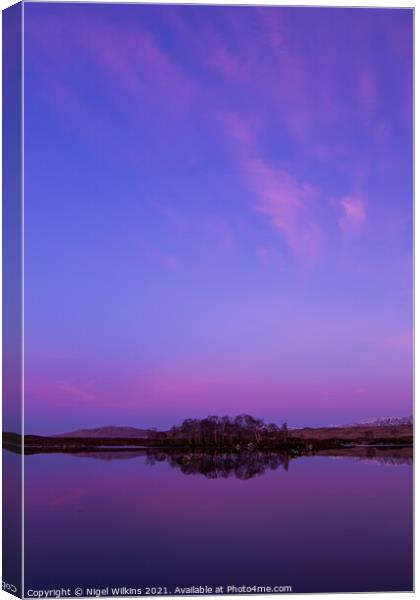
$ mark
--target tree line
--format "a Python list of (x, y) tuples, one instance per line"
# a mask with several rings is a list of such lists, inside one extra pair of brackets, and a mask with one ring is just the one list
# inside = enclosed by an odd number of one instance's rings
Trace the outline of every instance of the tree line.
[(288, 437), (288, 428), (286, 422), (280, 427), (273, 423), (267, 424), (263, 420), (247, 414), (242, 414), (235, 417), (223, 416), (211, 416), (201, 419), (186, 418), (181, 425), (171, 427), (168, 432), (152, 432), (148, 439), (178, 445), (182, 443), (191, 446), (201, 446), (230, 447), (239, 445), (250, 444), (257, 446), (263, 443), (287, 443)]

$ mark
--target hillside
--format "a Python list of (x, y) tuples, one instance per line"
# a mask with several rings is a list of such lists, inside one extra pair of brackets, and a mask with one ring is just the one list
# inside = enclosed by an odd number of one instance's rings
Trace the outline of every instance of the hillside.
[(141, 429), (133, 427), (123, 426), (105, 426), (94, 428), (81, 429), (66, 433), (56, 434), (51, 437), (66, 438), (131, 438), (129, 439), (138, 438), (147, 438), (153, 431), (149, 429)]
[(413, 425), (409, 424), (391, 425), (371, 425), (355, 425), (344, 427), (306, 428), (298, 429), (294, 429), (289, 432), (289, 439), (322, 441), (337, 440), (344, 442), (361, 443), (366, 441), (385, 440), (394, 443), (412, 443), (413, 431)]

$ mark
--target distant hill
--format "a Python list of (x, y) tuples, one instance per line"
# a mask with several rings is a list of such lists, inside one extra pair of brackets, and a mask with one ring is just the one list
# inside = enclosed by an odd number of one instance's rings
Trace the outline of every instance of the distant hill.
[(260, 419), (256, 419), (248, 415), (240, 415), (232, 419), (214, 416), (204, 419), (186, 419), (181, 426), (174, 426), (168, 431), (161, 431), (131, 427), (111, 426), (81, 429), (53, 436), (25, 435), (23, 446), (21, 435), (11, 432), (3, 432), (3, 447), (14, 452), (29, 454), (52, 452), (85, 453), (104, 451), (108, 452), (127, 451), (133, 452), (134, 448), (151, 449), (190, 449), (236, 452), (250, 452), (256, 450), (269, 450), (288, 453), (292, 456), (317, 453), (322, 451), (363, 447), (370, 448), (413, 448), (413, 426), (411, 417), (396, 418), (392, 417), (379, 418), (366, 422), (345, 426), (290, 429), (285, 424), (280, 428), (275, 425), (267, 425)]
[(413, 424), (413, 417), (380, 417), (374, 419), (366, 420), (354, 423), (350, 426), (360, 427), (358, 426), (372, 426), (379, 427), (390, 426), (409, 425)]
[(71, 432), (56, 434), (51, 437), (80, 438), (147, 438), (153, 430), (148, 429), (141, 429), (132, 427), (120, 426), (104, 426), (102, 427), (76, 430)]

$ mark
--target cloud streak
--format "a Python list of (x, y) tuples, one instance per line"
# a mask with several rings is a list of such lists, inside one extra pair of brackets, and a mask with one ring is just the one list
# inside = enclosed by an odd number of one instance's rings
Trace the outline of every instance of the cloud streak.
[(321, 252), (322, 242), (322, 233), (320, 225), (313, 219), (310, 213), (310, 205), (316, 194), (315, 188), (305, 182), (301, 183), (286, 171), (281, 169), (275, 169), (260, 158), (250, 158), (245, 164), (246, 178), (257, 196), (256, 210), (268, 217), (272, 226), (283, 235), (288, 246), (297, 257), (306, 261), (311, 261), (318, 258)]
[(349, 233), (357, 233), (362, 229), (366, 221), (366, 214), (365, 203), (361, 197), (353, 196), (347, 196), (340, 201), (340, 205), (343, 213), (339, 219), (339, 225), (342, 231)]
[(224, 121), (225, 129), (229, 132), (230, 138), (240, 169), (244, 183), (255, 197), (254, 210), (266, 217), (271, 226), (281, 234), (289, 250), (299, 259), (305, 262), (312, 262), (318, 259), (322, 252), (323, 240), (324, 236), (321, 225), (317, 222), (312, 209), (318, 193), (316, 187), (305, 181), (301, 181), (284, 168), (274, 166), (262, 157), (258, 149), (255, 128), (251, 127), (246, 121), (232, 115), (226, 115)]

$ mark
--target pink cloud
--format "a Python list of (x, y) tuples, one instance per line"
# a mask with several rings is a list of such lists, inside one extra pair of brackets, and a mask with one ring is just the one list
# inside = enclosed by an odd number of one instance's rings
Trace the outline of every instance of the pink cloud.
[(267, 266), (274, 265), (280, 268), (284, 266), (284, 262), (283, 258), (280, 253), (275, 247), (265, 246), (261, 246), (256, 248), (256, 255), (258, 259), (263, 266)]
[(99, 77), (96, 94), (100, 94), (128, 119), (134, 121), (147, 118), (147, 111), (158, 111), (163, 129), (169, 119), (173, 125), (175, 118), (182, 118), (189, 109), (196, 95), (196, 87), (182, 67), (175, 63), (169, 54), (165, 52), (153, 34), (138, 25), (122, 29), (105, 20), (89, 20), (89, 26), (85, 20), (71, 17), (72, 22), (64, 25), (62, 19), (51, 17), (44, 23), (32, 18), (28, 27), (31, 47), (38, 49), (27, 57), (33, 64), (42, 84), (39, 88), (45, 99), (64, 127), (91, 141), (103, 142), (102, 138), (107, 134), (112, 136), (114, 125), (106, 109), (98, 110), (99, 103), (90, 97), (89, 91), (81, 77), (81, 72), (73, 67), (82, 56), (87, 72)]
[(59, 393), (70, 399), (85, 401), (91, 401), (95, 399), (95, 396), (92, 392), (91, 385), (85, 386), (66, 381), (60, 381), (56, 383), (56, 387)]
[(165, 377), (159, 378), (154, 381), (150, 382), (148, 388), (150, 392), (159, 396), (163, 395), (169, 398), (180, 396), (190, 396), (194, 397), (202, 392), (207, 390), (216, 384), (216, 385), (221, 382), (218, 380), (206, 379), (199, 376), (176, 374), (174, 374), (166, 378)]
[(188, 228), (188, 224), (186, 219), (179, 211), (169, 204), (158, 202), (153, 202), (153, 204), (161, 216), (165, 219), (172, 231), (179, 235), (183, 235)]
[[(161, 48), (152, 33), (137, 26), (129, 30), (122, 31), (111, 25), (97, 22), (93, 27), (90, 22), (89, 27), (83, 26), (81, 36), (82, 42), (104, 74), (109, 79), (125, 94), (129, 94), (132, 100), (141, 99), (154, 108), (157, 101), (165, 111), (170, 113), (188, 108), (195, 93), (195, 87), (184, 71)], [(168, 90), (170, 90), (170, 101), (168, 101)]]
[(235, 245), (235, 237), (232, 229), (228, 223), (221, 219), (213, 218), (205, 221), (202, 226), (203, 231), (212, 242), (212, 248), (216, 247), (221, 250), (231, 250)]
[(44, 91), (43, 96), (46, 103), (55, 114), (57, 119), (62, 127), (71, 133), (75, 133), (91, 144), (96, 144), (103, 141), (104, 137), (105, 128), (107, 121), (103, 114), (98, 110), (95, 111), (91, 105), (85, 100), (76, 87), (66, 84), (64, 80), (53, 78), (49, 81)]
[(282, 107), (281, 113), (284, 124), (298, 141), (305, 139), (313, 120), (314, 108), (309, 99), (312, 95), (308, 94), (309, 88), (314, 88), (310, 84), (310, 74), (305, 63), (299, 55), (291, 42), (287, 26), (283, 21), (283, 17), (277, 10), (260, 10), (261, 21), (264, 33), (264, 40), (268, 47), (272, 72), (268, 75), (268, 82), (272, 81), (275, 85), (267, 85), (267, 89), (273, 89), (276, 102)]
[(90, 379), (73, 378), (54, 380), (49, 375), (43, 376), (27, 373), (25, 376), (25, 387), (26, 393), (29, 398), (34, 397), (41, 399), (47, 403), (51, 402), (65, 406), (73, 406), (81, 402), (84, 405), (97, 399), (97, 391), (96, 380)]
[(343, 213), (339, 220), (339, 225), (342, 230), (350, 233), (359, 231), (366, 221), (366, 214), (364, 201), (359, 197), (351, 197), (349, 196), (342, 199), (340, 203)]
[(385, 339), (385, 343), (389, 346), (398, 350), (412, 350), (413, 346), (413, 337), (411, 332), (407, 333), (402, 333), (390, 336)]
[(210, 50), (206, 48), (207, 64), (232, 82), (238, 84), (248, 93), (254, 97), (255, 105), (262, 104), (277, 111), (277, 119), (299, 142), (304, 139), (312, 124), (315, 104), (311, 101), (314, 86), (310, 80), (310, 74), (303, 58), (290, 38), (290, 31), (279, 11), (266, 9), (254, 11), (257, 18), (251, 27), (249, 20), (230, 17), (230, 30), (228, 39), (205, 32), (211, 41)]
[(389, 125), (381, 121), (381, 122), (377, 123), (373, 128), (373, 135), (375, 140), (378, 144), (382, 144), (388, 140), (390, 136), (391, 131)]
[(199, 50), (205, 63), (210, 69), (219, 73), (230, 80), (242, 80), (245, 74), (243, 66), (239, 60), (231, 53), (221, 35), (214, 29), (207, 28), (200, 32), (199, 41)]
[(284, 169), (274, 167), (260, 156), (257, 146), (255, 128), (248, 122), (234, 115), (226, 115), (224, 119), (225, 129), (230, 135), (230, 139), (239, 164), (242, 175), (246, 184), (256, 197), (255, 209), (260, 213), (266, 216), (273, 227), (283, 235), (287, 245), (295, 256), (305, 261), (312, 261), (318, 258), (322, 250), (323, 232), (312, 213), (311, 206), (317, 194), (316, 188), (305, 181), (300, 181)]
[(321, 249), (322, 237), (320, 227), (313, 221), (308, 213), (308, 206), (316, 194), (315, 189), (305, 182), (301, 183), (284, 170), (275, 169), (260, 158), (253, 158), (246, 162), (246, 176), (257, 197), (256, 209), (268, 217), (273, 227), (283, 234), (287, 243), (295, 255), (304, 259), (313, 259), (318, 257)]
[[(214, 216), (210, 216), (203, 218), (192, 218), (191, 215), (188, 219), (180, 211), (169, 205), (158, 202), (152, 202), (159, 214), (165, 219), (169, 229), (171, 237), (174, 235), (180, 237), (192, 232), (199, 236), (205, 243), (203, 247), (212, 251), (216, 248), (220, 250), (228, 250), (233, 249), (236, 243), (233, 229), (228, 222), (221, 218)], [(181, 267), (181, 262), (172, 254), (172, 261), (168, 260), (167, 253), (165, 262), (166, 266)], [(148, 244), (143, 239), (141, 247), (147, 249), (148, 253), (156, 256), (157, 249)], [(160, 258), (163, 258), (161, 251)]]
[(376, 106), (377, 100), (377, 94), (376, 83), (373, 74), (370, 70), (365, 69), (359, 77), (357, 88), (359, 99), (362, 105), (366, 110), (370, 111)]
[(230, 139), (233, 143), (234, 149), (241, 154), (246, 154), (255, 145), (256, 139), (256, 131), (255, 125), (256, 119), (243, 119), (232, 113), (218, 114), (220, 124), (224, 131), (228, 133)]
[(135, 236), (134, 243), (137, 249), (140, 253), (142, 257), (146, 257), (165, 269), (171, 271), (177, 271), (183, 267), (183, 264), (179, 257), (173, 252), (162, 248), (146, 238), (139, 236)]

